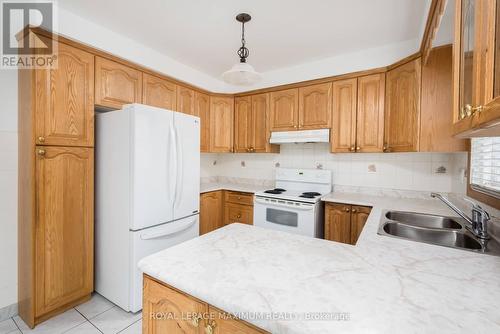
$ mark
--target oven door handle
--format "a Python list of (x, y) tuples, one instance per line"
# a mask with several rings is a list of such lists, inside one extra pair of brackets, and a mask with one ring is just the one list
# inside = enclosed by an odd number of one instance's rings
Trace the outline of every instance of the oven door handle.
[[(260, 204), (262, 204), (267, 206), (271, 206), (281, 208), (289, 208), (295, 210), (305, 211), (309, 211), (314, 209), (314, 205), (312, 204), (308, 204), (304, 203), (299, 206), (274, 202), (272, 202), (257, 198), (254, 199), (255, 203)], [(308, 206), (304, 206), (304, 204), (306, 205)]]

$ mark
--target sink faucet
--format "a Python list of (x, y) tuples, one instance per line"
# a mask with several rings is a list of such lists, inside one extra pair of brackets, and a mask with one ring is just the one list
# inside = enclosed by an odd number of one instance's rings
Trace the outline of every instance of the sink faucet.
[(466, 200), (473, 205), (472, 212), (472, 218), (469, 218), (463, 211), (458, 208), (445, 197), (438, 193), (431, 193), (431, 197), (440, 199), (443, 202), (450, 208), (469, 223), (472, 231), (475, 236), (481, 239), (490, 239), (487, 231), (488, 223), (490, 219), (490, 214), (480, 206), (472, 201)]

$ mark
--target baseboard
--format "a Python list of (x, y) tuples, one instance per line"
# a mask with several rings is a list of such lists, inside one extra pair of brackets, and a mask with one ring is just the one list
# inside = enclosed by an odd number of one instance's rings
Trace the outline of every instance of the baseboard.
[(15, 316), (18, 315), (18, 304), (16, 303), (13, 304), (2, 308), (0, 308), (0, 322), (6, 320)]

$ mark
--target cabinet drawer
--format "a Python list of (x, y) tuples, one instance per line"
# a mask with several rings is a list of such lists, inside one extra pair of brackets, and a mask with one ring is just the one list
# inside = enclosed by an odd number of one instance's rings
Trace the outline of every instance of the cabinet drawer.
[(248, 205), (253, 205), (253, 194), (247, 193), (235, 192), (231, 191), (227, 191), (226, 194), (226, 199), (225, 197), (226, 202), (229, 202), (237, 204)]
[(240, 223), (252, 225), (253, 223), (253, 206), (235, 204), (233, 203), (225, 203), (225, 224), (227, 225), (233, 223)]

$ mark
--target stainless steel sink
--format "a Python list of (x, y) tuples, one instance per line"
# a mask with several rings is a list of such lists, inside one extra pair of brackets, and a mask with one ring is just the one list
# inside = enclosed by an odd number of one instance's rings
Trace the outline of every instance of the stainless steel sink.
[(387, 219), (421, 227), (430, 228), (457, 229), (462, 229), (462, 225), (453, 218), (434, 215), (417, 213), (409, 212), (393, 211), (389, 211), (384, 215)]
[(487, 240), (480, 239), (476, 237), (470, 232), (466, 221), (460, 218), (449, 217), (418, 213), (397, 211), (388, 211), (383, 213), (382, 220), (377, 234), (391, 237), (454, 248), (493, 255), (500, 256), (500, 245), (494, 238)]

